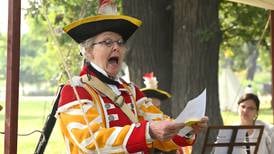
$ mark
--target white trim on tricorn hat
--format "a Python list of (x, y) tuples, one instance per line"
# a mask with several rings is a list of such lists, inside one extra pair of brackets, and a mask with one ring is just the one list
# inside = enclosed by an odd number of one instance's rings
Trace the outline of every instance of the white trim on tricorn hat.
[(167, 92), (160, 89), (158, 89), (158, 82), (153, 72), (148, 73), (144, 74), (143, 79), (144, 79), (144, 83), (146, 87), (141, 89), (140, 90), (144, 93), (146, 97), (153, 98), (157, 98), (161, 100), (163, 100), (167, 99), (171, 97), (171, 96), (172, 95)]

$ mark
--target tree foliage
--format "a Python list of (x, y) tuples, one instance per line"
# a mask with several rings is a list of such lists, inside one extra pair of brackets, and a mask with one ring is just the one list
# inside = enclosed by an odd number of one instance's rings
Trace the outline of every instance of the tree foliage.
[(68, 24), (77, 19), (91, 15), (96, 11), (97, 1), (79, 0), (78, 1), (72, 0), (44, 0), (39, 3), (41, 1), (30, 1), (30, 7), (29, 7), (26, 15), (30, 26), (30, 35), (35, 35), (40, 36), (44, 38), (43, 42), (44, 52), (34, 59), (38, 66), (44, 66), (45, 68), (41, 70), (41, 69), (36, 68), (44, 78), (48, 80), (50, 79), (54, 81), (59, 80), (62, 82), (66, 81), (68, 77), (65, 69), (73, 75), (78, 74), (81, 63), (81, 57), (79, 56), (79, 52), (78, 45), (62, 31), (62, 27)]
[[(122, 10), (131, 15), (135, 15), (145, 20), (144, 27), (140, 29), (143, 33), (137, 33), (138, 40), (133, 40), (136, 44), (131, 45), (128, 60), (131, 64), (130, 68), (135, 80), (141, 85), (141, 80), (142, 74), (148, 71), (154, 71), (159, 74), (160, 82), (167, 89), (173, 91), (173, 100), (175, 102), (168, 111), (175, 116), (183, 109), (187, 101), (207, 86), (209, 95), (208, 98), (209, 106), (206, 111), (210, 117), (215, 118), (211, 123), (216, 124), (222, 123), (219, 111), (215, 109), (218, 105), (218, 89), (217, 84), (218, 62), (218, 51), (220, 40), (219, 24), (217, 20), (217, 10), (219, 2), (218, 0), (211, 1), (207, 0), (200, 1), (196, 0), (189, 1), (185, 0), (156, 0), (152, 1), (142, 0), (128, 0), (123, 2), (123, 6), (127, 6), (127, 9)], [(73, 40), (61, 31), (62, 27), (77, 19), (95, 14), (97, 10), (98, 0), (43, 0), (39, 1), (30, 1), (30, 6), (27, 10), (26, 18), (29, 26), (29, 33), (22, 35), (21, 48), (21, 80), (28, 83), (51, 81), (54, 83), (62, 76), (63, 81), (67, 80), (67, 75), (64, 68), (63, 62), (67, 63), (67, 67), (72, 74), (78, 74), (81, 63), (78, 46)], [(246, 68), (245, 58), (250, 54), (248, 44), (252, 44), (256, 47), (262, 35), (263, 30), (269, 14), (266, 10), (224, 1), (221, 4), (219, 15), (223, 37), (221, 48), (220, 58), (223, 64), (228, 50), (234, 54), (235, 60), (233, 65), (233, 69), (238, 70), (242, 70)], [(269, 37), (264, 36), (260, 45), (260, 57), (258, 62), (266, 68), (270, 68), (270, 61), (265, 61), (269, 57)], [(0, 34), (0, 50), (5, 49), (4, 37)], [(0, 60), (0, 67), (5, 68), (5, 61)], [(0, 57), (5, 57), (5, 52), (0, 52)], [(4, 69), (0, 69), (0, 74), (5, 74)], [(117, 0), (120, 6), (122, 5), (121, 0)], [(146, 66), (139, 66), (146, 63)], [(164, 22), (166, 18), (169, 22)]]
[[(95, 14), (97, 10), (98, 0), (44, 0), (42, 1), (30, 1), (30, 7), (28, 10), (27, 16), (30, 31), (45, 38), (46, 49), (45, 52), (50, 52), (46, 55), (55, 55), (55, 57), (60, 57), (58, 53), (61, 49), (62, 54), (61, 58), (57, 58), (58, 64), (51, 67), (53, 70), (59, 70), (59, 74), (51, 74), (51, 75), (56, 77), (62, 74), (63, 80), (67, 79), (62, 62), (63, 60), (67, 62), (69, 70), (75, 75), (79, 69), (81, 58), (76, 44), (65, 34), (61, 33), (61, 28), (65, 25), (69, 24), (72, 21), (84, 17)], [(219, 17), (223, 34), (223, 42), (221, 46), (220, 61), (221, 65), (223, 65), (225, 61), (225, 51), (230, 50), (233, 52), (233, 57), (234, 61), (233, 66), (233, 70), (246, 70), (248, 62), (246, 60), (251, 53), (247, 45), (243, 47), (243, 44), (257, 44), (261, 36), (269, 13), (266, 10), (258, 8), (225, 1), (224, 0), (221, 4)], [(265, 60), (264, 57), (269, 57), (269, 38), (266, 34), (259, 47), (260, 54), (257, 62), (262, 68), (270, 70), (270, 60)], [(199, 34), (205, 41), (210, 35), (210, 31), (206, 32), (204, 31)], [(49, 26), (52, 26), (54, 32), (54, 36), (57, 36), (57, 42), (52, 37), (49, 32)], [(121, 0), (117, 0), (119, 7), (121, 11)], [(48, 75), (49, 77), (50, 73), (43, 73)], [(51, 61), (52, 59), (44, 57)]]
[[(270, 65), (270, 60), (271, 59), (267, 58), (262, 61), (262, 57), (268, 57), (270, 53), (269, 50), (270, 50), (269, 28), (266, 29), (266, 35), (263, 35), (264, 29), (270, 14), (269, 15), (269, 11), (264, 9), (227, 1), (222, 1), (220, 9), (220, 13), (219, 17), (221, 25), (223, 36), (223, 40), (221, 46), (221, 54), (220, 52), (221, 64), (223, 65), (225, 61), (225, 58), (234, 58), (234, 63), (232, 66), (233, 69), (238, 71), (245, 70), (247, 67), (248, 62), (246, 61), (247, 57), (252, 54), (252, 50), (248, 46), (253, 45), (260, 55), (258, 63), (264, 68), (269, 69)], [(233, 51), (233, 57), (228, 57), (224, 54), (229, 51)]]
[[(38, 63), (37, 59), (43, 53), (43, 42), (36, 38), (38, 37), (33, 37), (30, 35), (23, 35), (22, 40), (21, 38), (20, 59), (21, 63), (20, 64), (20, 81), (23, 82), (31, 83), (35, 83), (43, 81), (44, 77), (42, 74), (43, 71), (38, 71), (43, 69), (47, 66), (45, 65), (36, 64)], [(40, 65), (40, 69), (35, 68)], [(38, 57), (37, 58), (33, 58), (36, 57)]]

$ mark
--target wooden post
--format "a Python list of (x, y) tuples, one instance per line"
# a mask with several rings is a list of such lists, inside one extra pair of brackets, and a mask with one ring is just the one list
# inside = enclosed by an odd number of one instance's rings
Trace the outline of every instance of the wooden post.
[(272, 55), (271, 58), (272, 56), (271, 62), (272, 60), (272, 97), (271, 104), (273, 116), (272, 115), (273, 119), (272, 123), (274, 124), (274, 98), (273, 100), (274, 96), (274, 67), (273, 69), (274, 63), (274, 12), (272, 9), (271, 14), (271, 23), (270, 21), (271, 25), (270, 23), (271, 35), (271, 51)]
[(8, 9), (8, 34), (7, 41), (8, 45), (7, 54), (7, 67), (6, 90), (6, 98), (5, 121), (5, 141), (4, 154), (17, 154), (17, 142), (18, 120), (18, 104), (19, 82), (19, 71), (20, 49), (20, 27), (21, 5), (21, 0), (9, 0)]

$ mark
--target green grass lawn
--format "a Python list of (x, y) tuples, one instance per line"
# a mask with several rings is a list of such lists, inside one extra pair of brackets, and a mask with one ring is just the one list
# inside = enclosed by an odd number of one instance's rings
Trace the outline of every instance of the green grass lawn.
[[(45, 121), (47, 116), (51, 111), (53, 99), (29, 99), (25, 98), (20, 100), (19, 109), (19, 113), (18, 134), (22, 134), (31, 132), (35, 130), (42, 130)], [(64, 154), (65, 152), (64, 142), (62, 136), (58, 127), (58, 120), (56, 126), (53, 131), (44, 154)], [(28, 136), (18, 136), (18, 154), (29, 154), (34, 153), (34, 151), (38, 142), (40, 135), (39, 133), (35, 133)], [(261, 111), (258, 119), (260, 119), (266, 122), (272, 123), (272, 111), (270, 108), (270, 104), (261, 104)], [(226, 125), (231, 124), (238, 121), (238, 117), (237, 113), (227, 112), (222, 112), (223, 120)], [(0, 131), (4, 131), (4, 109), (0, 113)], [(0, 146), (0, 153), (4, 153), (4, 135), (1, 135)], [(5, 104), (0, 101), (1, 106)]]
[[(273, 124), (273, 116), (271, 107), (270, 103), (261, 103), (260, 106), (259, 114), (258, 119), (263, 121), (269, 123)], [(231, 124), (236, 123), (240, 120), (239, 119), (238, 113), (230, 112), (226, 111), (221, 113), (223, 118), (224, 124), (227, 125)]]
[[(42, 130), (46, 119), (51, 110), (53, 99), (19, 99), (20, 103), (19, 104), (19, 112), (18, 133), (21, 134), (26, 134), (31, 132), (35, 130)], [(62, 135), (61, 134), (58, 125), (58, 120), (53, 131), (45, 151), (45, 154), (65, 154), (65, 149)], [(29, 154), (34, 153), (37, 144), (40, 137), (40, 134), (41, 133), (37, 132), (33, 134), (28, 136), (19, 136), (18, 139), (18, 143), (17, 141), (18, 146), (17, 153), (20, 154)], [(4, 119), (4, 111), (3, 109), (0, 113), (0, 120), (1, 122), (0, 127), (0, 131), (3, 132), (5, 127), (4, 124), (5, 124)], [(0, 153), (4, 153), (4, 135), (1, 134), (0, 147)], [(4, 104), (5, 103), (1, 102), (0, 103), (3, 107)]]

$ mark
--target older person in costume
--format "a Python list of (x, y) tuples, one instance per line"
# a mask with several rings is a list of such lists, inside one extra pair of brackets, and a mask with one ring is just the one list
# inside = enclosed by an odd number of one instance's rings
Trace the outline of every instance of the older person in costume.
[[(180, 146), (184, 146), (193, 144), (195, 140), (195, 134), (189, 137), (178, 135), (179, 130), (185, 127), (185, 123), (176, 123), (169, 119), (165, 119), (163, 113), (153, 105), (135, 85), (124, 81), (116, 76), (120, 70), (127, 49), (126, 42), (135, 31), (141, 24), (140, 20), (129, 16), (113, 14), (113, 3), (110, 1), (100, 1), (100, 4), (99, 15), (85, 18), (74, 22), (64, 28), (65, 32), (80, 44), (81, 52), (85, 59), (85, 63), (78, 77), (74, 77), (69, 84), (65, 85), (62, 90), (58, 110), (58, 115), (61, 128), (65, 141), (68, 153), (148, 153), (149, 148), (154, 147), (166, 151), (176, 149)], [(195, 133), (207, 125), (208, 118), (204, 116), (194, 129)]]

